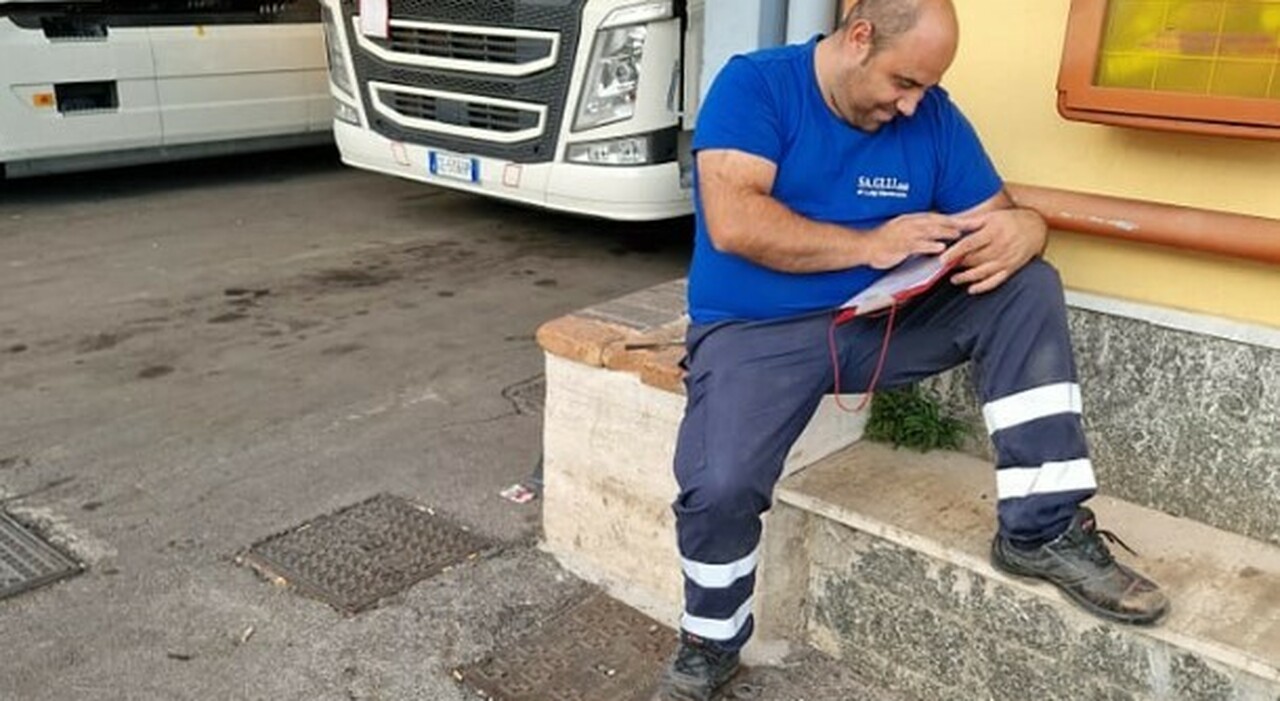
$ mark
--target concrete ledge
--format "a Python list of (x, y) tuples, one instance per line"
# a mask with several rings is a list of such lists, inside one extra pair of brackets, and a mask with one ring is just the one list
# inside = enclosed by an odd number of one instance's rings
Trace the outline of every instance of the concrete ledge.
[[(544, 547), (573, 573), (605, 587), (612, 595), (666, 622), (676, 624), (682, 605), (682, 581), (670, 504), (678, 493), (672, 470), (677, 433), (684, 409), (682, 372), (685, 290), (683, 279), (579, 311), (541, 326), (537, 339), (546, 352), (546, 403), (544, 427)], [(841, 411), (829, 396), (788, 455), (783, 474), (792, 473), (859, 440), (867, 416)]]
[[(846, 660), (876, 680), (921, 698), (1266, 699), (1280, 697), (1280, 548), (1112, 498), (1098, 497), (1092, 502), (1103, 527), (1115, 531), (1144, 556), (1134, 564), (1168, 588), (1175, 606), (1164, 624), (1151, 629), (1107, 625), (1073, 607), (1050, 586), (1006, 577), (988, 565), (987, 550), (994, 525), (993, 478), (987, 463), (955, 453), (920, 455), (865, 443), (842, 452), (782, 482), (778, 495), (780, 520), (792, 533), (772, 535), (805, 547), (802, 555), (790, 551), (787, 572), (762, 571), (762, 589), (779, 592), (767, 620), (775, 631), (783, 620), (804, 619), (806, 641)], [(797, 578), (805, 582), (803, 594), (795, 592)]]
[[(548, 353), (546, 357), (547, 392), (544, 426), (544, 547), (576, 574), (606, 588), (612, 595), (665, 621), (676, 622), (682, 605), (682, 582), (670, 505), (678, 493), (672, 470), (677, 433), (684, 409), (684, 396), (643, 383), (638, 375), (579, 363)], [(791, 474), (860, 439), (866, 414), (850, 414), (836, 407), (833, 398), (827, 399), (788, 455), (783, 474)]]
[(685, 282), (681, 279), (660, 285), (547, 322), (537, 330), (537, 341), (548, 354), (586, 365), (635, 374), (646, 384), (669, 392), (683, 393), (683, 373), (678, 365), (683, 356), (683, 340), (688, 321), (684, 313)]

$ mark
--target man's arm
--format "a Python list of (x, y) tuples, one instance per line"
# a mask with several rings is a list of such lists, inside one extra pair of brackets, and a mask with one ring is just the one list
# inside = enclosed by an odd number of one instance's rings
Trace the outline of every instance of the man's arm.
[(1047, 243), (1047, 226), (1041, 216), (1033, 210), (1018, 208), (1004, 189), (981, 204), (959, 215), (961, 219), (975, 223), (971, 232), (948, 250), (943, 256), (946, 261), (958, 260), (964, 270), (950, 278), (954, 285), (968, 285), (970, 294), (979, 294), (995, 289), (1034, 258), (1043, 252)]
[(719, 251), (737, 255), (774, 270), (793, 273), (813, 273), (846, 269), (861, 265), (884, 269), (895, 266), (912, 254), (941, 254), (947, 241), (956, 239), (962, 230), (977, 226), (975, 222), (928, 212), (899, 217), (872, 231), (861, 232), (837, 225), (813, 221), (794, 212), (771, 195), (777, 165), (766, 159), (739, 150), (701, 150), (697, 156), (698, 178), (702, 207), (712, 245)]

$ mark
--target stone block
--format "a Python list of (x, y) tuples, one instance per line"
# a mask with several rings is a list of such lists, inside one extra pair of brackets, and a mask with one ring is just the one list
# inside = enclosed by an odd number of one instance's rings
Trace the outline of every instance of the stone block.
[[(1073, 308), (1069, 317), (1077, 358), (1091, 453), (1102, 492), (1173, 515), (1186, 517), (1253, 538), (1280, 544), (1280, 389), (1280, 350), (1160, 326), (1140, 320)], [(966, 450), (986, 458), (991, 453), (972, 384), (972, 371), (966, 366), (924, 382), (925, 390), (974, 429)]]
[[(991, 471), (983, 462), (960, 454), (917, 455), (862, 443), (785, 480), (779, 489), (779, 512), (793, 508), (805, 516), (788, 515), (789, 521), (807, 520), (807, 642), (860, 668), (869, 667), (874, 679), (928, 698), (1057, 699), (1219, 699), (1274, 701), (1280, 694), (1280, 618), (1275, 616), (1280, 589), (1280, 548), (1102, 496), (1093, 504), (1104, 527), (1113, 527), (1147, 555), (1136, 565), (1166, 586), (1175, 606), (1162, 625), (1148, 628), (1108, 624), (1078, 609), (1045, 584), (1007, 577), (993, 569), (985, 558), (995, 514), (989, 502), (976, 513), (958, 508), (957, 499), (978, 503)], [(1257, 586), (1254, 580), (1268, 581), (1266, 590)]]
[[(545, 489), (543, 515), (545, 547), (575, 573), (605, 586), (618, 598), (666, 622), (675, 623), (682, 605), (682, 584), (670, 504), (678, 493), (672, 470), (677, 431), (684, 411), (684, 396), (644, 383), (636, 373), (616, 371), (548, 353), (546, 359), (546, 403), (544, 427), (544, 469)], [(788, 455), (783, 474), (790, 474), (856, 441), (861, 435), (866, 415), (846, 413), (827, 399)]]

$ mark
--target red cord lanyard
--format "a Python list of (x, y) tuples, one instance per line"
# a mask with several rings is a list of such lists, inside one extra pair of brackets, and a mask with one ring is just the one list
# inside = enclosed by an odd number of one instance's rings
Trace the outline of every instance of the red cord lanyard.
[(883, 342), (872, 378), (862, 400), (856, 408), (850, 409), (842, 402), (840, 388), (840, 365), (835, 336), (836, 327), (857, 318), (857, 312), (853, 310), (845, 310), (835, 314), (829, 327), (828, 338), (834, 375), (834, 388), (835, 400), (838, 407), (846, 412), (855, 413), (861, 412), (865, 408), (872, 398), (882, 372), (894, 326), (898, 304), (896, 299), (890, 307)]

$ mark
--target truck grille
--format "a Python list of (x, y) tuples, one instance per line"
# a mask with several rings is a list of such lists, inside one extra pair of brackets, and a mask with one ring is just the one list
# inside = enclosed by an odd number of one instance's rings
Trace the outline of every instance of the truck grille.
[(370, 83), (376, 112), (401, 127), (451, 136), (468, 136), (485, 141), (511, 143), (540, 136), (544, 127), (543, 120), (547, 109), (543, 106), (490, 98), (482, 98), (439, 93), (418, 88)]
[(585, 0), (399, 0), (393, 4), (389, 39), (383, 40), (360, 36), (356, 30), (357, 2), (343, 0), (344, 31), (352, 34), (353, 64), (372, 129), (388, 139), (524, 163), (548, 162), (554, 158), (561, 125), (567, 110), (568, 91)]
[(550, 57), (554, 49), (554, 41), (540, 38), (509, 36), (488, 33), (484, 34), (405, 26), (391, 26), (388, 44), (389, 51), (397, 53), (488, 63), (522, 65)]
[(529, 76), (553, 67), (556, 61), (560, 37), (558, 33), (520, 29), (421, 22), (394, 18), (390, 24), (387, 40), (364, 36), (354, 21), (352, 30), (356, 33), (356, 44), (362, 52), (383, 63), (429, 69), (511, 77)]
[(415, 118), (483, 130), (508, 133), (536, 127), (538, 123), (538, 114), (531, 111), (493, 105), (394, 92), (392, 96), (392, 107), (397, 113)]

